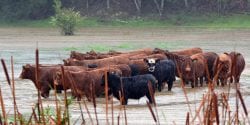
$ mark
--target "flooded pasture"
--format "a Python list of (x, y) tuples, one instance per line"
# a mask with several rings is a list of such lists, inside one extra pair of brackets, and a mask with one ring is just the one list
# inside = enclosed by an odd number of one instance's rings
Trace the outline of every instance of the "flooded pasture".
[[(39, 47), (39, 60), (41, 64), (63, 64), (62, 59), (68, 58), (71, 50), (75, 50), (85, 52), (95, 48), (105, 51), (105, 47), (119, 51), (126, 51), (150, 47), (150, 48), (159, 47), (170, 50), (175, 50), (193, 47), (199, 47), (206, 51), (212, 51), (218, 53), (237, 51), (244, 55), (246, 62), (246, 66), (240, 80), (240, 88), (249, 113), (250, 99), (250, 33), (250, 29), (215, 29), (187, 28), (180, 28), (170, 29), (166, 28), (148, 29), (105, 28), (88, 28), (80, 30), (75, 36), (62, 36), (54, 29), (13, 28), (0, 28), (0, 57), (5, 59), (8, 68), (9, 74), (11, 73), (10, 62), (10, 57), (13, 56), (14, 60), (14, 71), (16, 90), (16, 95), (17, 107), (22, 114), (29, 116), (37, 101), (37, 93), (34, 84), (29, 80), (22, 80), (18, 78), (23, 66), (28, 63), (34, 64), (35, 60), (35, 48)], [(190, 111), (188, 105), (190, 105), (191, 113), (194, 117), (195, 111), (199, 106), (202, 97), (208, 90), (206, 85), (202, 87), (191, 89), (190, 85), (185, 86), (189, 101), (188, 104), (180, 85), (180, 81), (176, 81), (171, 93), (164, 89), (162, 93), (157, 92), (155, 97), (156, 99), (158, 116), (161, 124), (176, 124), (180, 125), (185, 124), (186, 114)], [(129, 99), (126, 109), (128, 124), (148, 125), (155, 124), (151, 114), (146, 103), (146, 96), (138, 100)], [(6, 111), (9, 115), (13, 114), (13, 102), (10, 88), (7, 83), (1, 67), (0, 76), (0, 84), (3, 95)], [(106, 124), (105, 98), (97, 98), (97, 114), (99, 123)], [(74, 101), (70, 106), (70, 115), (72, 123), (81, 124), (81, 114), (78, 102)], [(120, 124), (125, 124), (124, 116), (120, 111), (119, 101), (113, 98), (114, 104), (114, 118), (116, 123), (118, 114), (121, 113)], [(44, 107), (48, 107), (52, 108), (56, 107), (52, 90), (48, 99), (42, 99)], [(229, 101), (232, 111), (235, 107), (235, 89), (230, 90), (230, 97)], [(95, 123), (95, 118), (93, 104), (85, 100), (93, 120)], [(224, 87), (216, 87), (216, 93), (228, 92), (228, 86)], [(90, 119), (83, 105), (82, 105), (85, 121), (90, 124)], [(109, 107), (109, 122), (111, 122), (111, 112)], [(63, 100), (63, 94), (59, 94), (59, 98)], [(239, 111), (243, 112), (241, 107)]]

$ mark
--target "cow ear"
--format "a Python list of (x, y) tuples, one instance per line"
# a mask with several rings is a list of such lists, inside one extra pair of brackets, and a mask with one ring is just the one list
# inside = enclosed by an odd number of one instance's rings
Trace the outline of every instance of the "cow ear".
[(242, 53), (237, 53), (236, 56), (240, 56), (241, 54)]
[(27, 69), (31, 67), (31, 65), (29, 64), (27, 64), (23, 66), (23, 69)]
[(197, 61), (197, 59), (193, 59), (192, 62), (196, 63)]
[(160, 59), (156, 59), (156, 63), (159, 63), (160, 61)]
[(62, 62), (67, 63), (67, 60), (65, 59), (62, 60), (64, 61)]
[(144, 58), (143, 61), (147, 63), (148, 63), (148, 59)]

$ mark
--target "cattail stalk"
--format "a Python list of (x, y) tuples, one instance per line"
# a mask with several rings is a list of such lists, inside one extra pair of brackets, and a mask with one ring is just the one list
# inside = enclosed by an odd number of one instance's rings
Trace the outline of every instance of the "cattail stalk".
[(248, 124), (250, 124), (250, 119), (249, 121), (247, 109), (245, 103), (245, 102), (240, 91), (241, 90), (237, 90), (237, 93), (240, 99), (243, 109), (244, 112), (246, 116), (247, 121), (248, 119)]
[[(7, 122), (7, 117), (5, 109), (5, 107), (3, 99), (1, 87), (0, 88), (0, 100), (2, 112), (3, 119), (4, 121), (4, 125), (7, 125), (8, 121)], [(2, 123), (1, 122), (1, 124), (2, 124)]]
[(152, 84), (149, 80), (148, 85), (148, 87), (150, 95), (151, 98), (154, 105), (155, 110), (156, 114), (157, 118), (156, 116), (157, 119), (156, 123), (157, 121), (159, 125), (160, 125), (159, 117), (158, 114), (157, 107), (154, 95), (154, 91), (152, 85)]
[(94, 81), (92, 81), (91, 86), (91, 92), (92, 98), (94, 109), (96, 120), (96, 124), (99, 125), (97, 112), (96, 108), (96, 104), (95, 93), (95, 88)]
[(147, 100), (146, 102), (148, 107), (155, 122), (156, 124), (157, 122), (157, 120), (155, 115), (149, 102)]
[(1, 59), (1, 61), (4, 71), (6, 78), (7, 82), (9, 85), (10, 87), (11, 85), (11, 84), (8, 72), (4, 59)]
[(54, 94), (55, 98), (56, 110), (57, 119), (56, 123), (59, 125), (61, 125), (61, 110), (59, 106), (58, 105), (57, 92), (57, 90), (56, 92), (57, 88), (55, 84), (53, 84), (54, 86), (54, 91), (55, 89)]
[(186, 121), (186, 125), (189, 125), (190, 121), (189, 120), (189, 112), (187, 112)]
[(38, 98), (38, 114), (39, 122), (41, 122), (41, 117), (42, 115), (43, 124), (45, 125), (45, 120), (43, 112), (43, 108), (42, 103), (40, 91), (41, 91), (41, 85), (39, 83), (39, 52), (37, 48), (35, 54), (36, 55), (36, 59), (35, 61), (36, 65), (35, 72), (35, 81), (36, 81), (35, 83), (37, 87), (37, 90), (38, 94), (37, 92)]
[(105, 72), (105, 93), (106, 107), (106, 124), (109, 124), (108, 115), (108, 85), (107, 72)]
[(214, 112), (215, 110), (216, 121), (217, 125), (219, 125), (220, 121), (219, 116), (218, 105), (218, 101), (217, 96), (214, 92), (213, 97), (213, 108), (215, 109)]
[(88, 109), (86, 102), (83, 100), (84, 105), (88, 115), (90, 119), (92, 125), (94, 125), (93, 120)]
[(69, 112), (68, 101), (67, 97), (67, 93), (65, 92), (67, 92), (65, 86), (65, 75), (64, 68), (65, 67), (61, 66), (62, 78), (62, 83), (64, 91), (64, 99), (65, 113), (67, 115), (65, 115), (68, 125), (70, 125)]
[[(128, 100), (124, 98), (126, 97), (125, 96), (124, 93), (125, 95), (124, 90), (123, 83), (121, 78), (120, 77), (121, 89), (121, 97), (123, 102), (126, 103), (124, 102)], [(122, 105), (124, 113), (125, 123), (125, 125), (127, 125), (127, 120), (126, 109), (125, 105)]]
[(176, 60), (174, 60), (176, 65), (177, 71), (178, 75), (179, 74), (181, 82), (181, 86), (184, 93), (187, 104), (189, 109), (190, 115), (193, 119), (193, 117), (191, 107), (189, 101), (186, 90), (185, 89), (184, 81), (183, 80), (181, 72), (180, 74), (180, 69), (178, 68), (180, 68), (177, 64)]
[(80, 101), (76, 101), (78, 102), (81, 114), (82, 122), (83, 120), (82, 124), (85, 124), (85, 120), (83, 114), (81, 103)]
[(113, 96), (111, 96), (111, 107), (112, 119), (112, 125), (114, 125), (114, 111), (113, 102), (114, 104), (113, 100)]
[(14, 67), (13, 56), (11, 56), (11, 64), (12, 78), (12, 93), (13, 97), (14, 111), (14, 123), (17, 124), (17, 118), (16, 120), (17, 115), (16, 112), (18, 112), (17, 103), (16, 105), (15, 91), (15, 87), (14, 72)]

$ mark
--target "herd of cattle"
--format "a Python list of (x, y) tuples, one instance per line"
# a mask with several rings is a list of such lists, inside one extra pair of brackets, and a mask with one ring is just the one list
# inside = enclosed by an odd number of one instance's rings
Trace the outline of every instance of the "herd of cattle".
[(70, 89), (73, 96), (81, 99), (85, 95), (90, 102), (92, 98), (92, 90), (96, 96), (100, 96), (104, 91), (105, 82), (108, 82), (109, 93), (114, 95), (118, 99), (120, 99), (120, 92), (123, 92), (123, 104), (127, 104), (128, 98), (138, 99), (146, 95), (146, 96), (152, 104), (151, 92), (148, 85), (152, 85), (153, 95), (157, 87), (160, 92), (165, 87), (165, 83), (167, 83), (168, 91), (171, 91), (173, 83), (179, 76), (186, 85), (190, 83), (192, 88), (198, 86), (199, 82), (201, 87), (204, 79), (207, 83), (213, 80), (219, 85), (220, 82), (223, 87), (227, 83), (228, 79), (230, 83), (234, 82), (238, 83), (242, 72), (245, 66), (245, 60), (241, 53), (236, 52), (217, 54), (213, 52), (203, 52), (201, 48), (192, 48), (176, 51), (170, 51), (157, 48), (153, 49), (144, 49), (128, 52), (121, 52), (111, 51), (107, 53), (97, 53), (93, 51), (82, 53), (71, 51), (70, 58), (63, 60), (64, 64), (63, 66), (64, 70), (62, 74), (61, 64), (55, 65), (39, 65), (38, 72), (39, 76), (37, 85), (36, 80), (36, 66), (31, 64), (24, 65), (19, 78), (25, 79), (29, 79), (34, 82), (34, 84), (40, 91), (42, 96), (45, 98), (49, 97), (49, 93), (51, 89), (55, 89), (59, 92)]

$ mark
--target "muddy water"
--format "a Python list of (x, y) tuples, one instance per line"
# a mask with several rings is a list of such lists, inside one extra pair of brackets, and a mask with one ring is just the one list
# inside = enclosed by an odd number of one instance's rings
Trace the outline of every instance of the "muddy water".
[[(152, 29), (129, 29), (107, 28), (86, 29), (80, 30), (76, 36), (65, 37), (59, 35), (55, 29), (6, 28), (4, 29), (0, 29), (0, 57), (5, 59), (10, 74), (10, 56), (13, 56), (14, 60), (16, 95), (17, 104), (20, 111), (24, 115), (29, 116), (31, 112), (31, 108), (35, 105), (37, 99), (36, 94), (36, 89), (31, 81), (18, 79), (20, 73), (23, 65), (27, 63), (34, 63), (35, 59), (35, 48), (38, 47), (40, 55), (40, 63), (45, 64), (55, 64), (62, 63), (62, 59), (69, 57), (70, 49), (68, 48), (79, 48), (82, 52), (90, 50), (92, 45), (103, 45), (119, 51), (125, 51), (124, 45), (129, 45), (129, 50), (148, 47), (165, 47), (165, 49), (174, 50), (191, 47), (200, 47), (205, 51), (213, 51), (218, 53), (227, 52), (234, 50), (241, 52), (244, 56), (247, 64), (241, 78), (241, 90), (248, 108), (250, 104), (250, 49), (250, 30), (246, 29), (229, 30), (225, 29), (216, 30), (212, 29), (188, 28), (184, 28), (168, 29), (164, 28)], [(157, 110), (159, 118), (160, 124), (185, 124), (186, 113), (189, 112), (188, 104), (178, 81), (177, 82), (171, 92), (164, 91), (160, 93), (156, 93)], [(154, 124), (154, 121), (146, 105), (146, 99), (145, 97), (138, 100), (129, 100), (128, 105), (126, 109), (128, 124)], [(186, 86), (187, 93), (192, 114), (193, 116), (195, 110), (199, 107), (201, 98), (207, 91), (207, 86), (191, 89), (190, 86)], [(0, 83), (6, 109), (9, 114), (13, 114), (13, 109), (12, 98), (10, 88), (6, 82), (3, 71), (1, 68), (0, 77)], [(105, 109), (105, 102), (103, 98), (97, 98), (97, 114), (100, 123), (105, 124), (106, 122)], [(81, 118), (78, 102), (77, 104), (74, 100), (70, 108), (72, 123), (80, 124)], [(124, 116), (120, 109), (119, 102), (114, 98), (114, 111), (115, 121), (116, 123), (118, 114), (121, 114), (120, 123), (125, 124)], [(43, 103), (45, 107), (49, 107), (53, 109), (55, 106), (53, 94), (52, 90), (49, 99), (43, 99)], [(230, 92), (230, 105), (233, 111), (235, 105), (235, 93), (233, 89)], [(95, 123), (94, 109), (92, 103), (86, 102), (90, 111), (91, 116)], [(217, 87), (215, 91), (219, 93), (228, 91), (227, 87)], [(87, 123), (90, 123), (90, 119), (87, 114), (85, 108), (83, 108), (84, 116)], [(109, 108), (109, 122), (111, 122), (111, 114)], [(59, 98), (63, 99), (63, 95), (60, 93)]]

